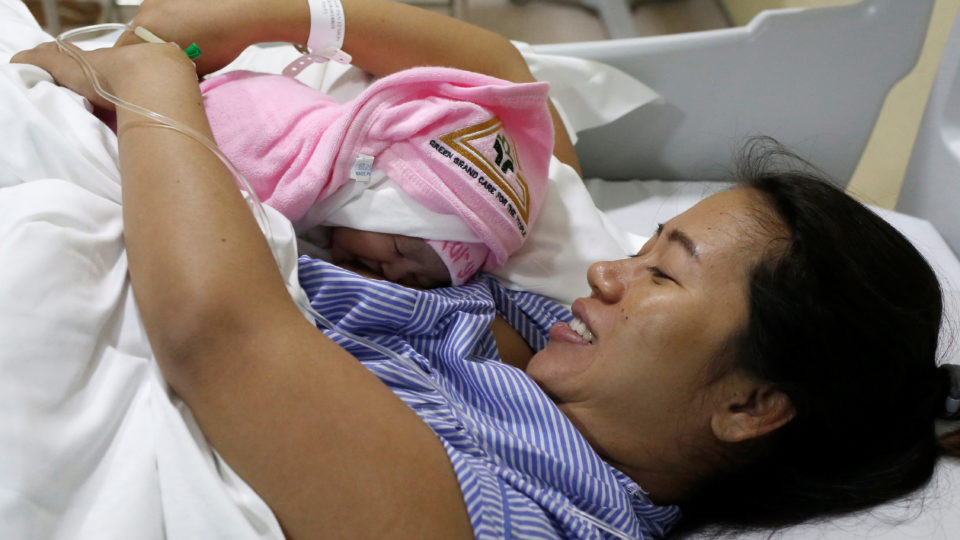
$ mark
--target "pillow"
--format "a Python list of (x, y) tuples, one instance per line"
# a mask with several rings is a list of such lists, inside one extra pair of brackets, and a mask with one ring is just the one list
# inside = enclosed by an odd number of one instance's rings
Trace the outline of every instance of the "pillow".
[(577, 133), (607, 124), (646, 104), (662, 104), (663, 100), (657, 93), (630, 75), (611, 66), (587, 59), (538, 53), (527, 43), (514, 41), (514, 46), (520, 51), (533, 75), (537, 80), (551, 82), (550, 96), (564, 123), (573, 143), (577, 142)]
[(489, 272), (512, 288), (540, 293), (569, 306), (577, 297), (588, 296), (591, 292), (586, 280), (587, 271), (592, 262), (620, 259), (637, 252), (646, 240), (643, 236), (628, 232), (597, 208), (580, 176), (571, 167), (552, 157), (549, 171), (549, 186), (541, 215), (532, 227), (525, 243), (500, 267)]

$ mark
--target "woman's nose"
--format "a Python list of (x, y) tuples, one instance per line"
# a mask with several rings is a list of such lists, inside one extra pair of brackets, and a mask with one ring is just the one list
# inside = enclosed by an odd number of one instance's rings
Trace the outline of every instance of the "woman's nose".
[(589, 267), (587, 277), (593, 296), (599, 298), (604, 301), (613, 303), (619, 300), (623, 295), (625, 288), (622, 273), (622, 266), (616, 262), (596, 262)]

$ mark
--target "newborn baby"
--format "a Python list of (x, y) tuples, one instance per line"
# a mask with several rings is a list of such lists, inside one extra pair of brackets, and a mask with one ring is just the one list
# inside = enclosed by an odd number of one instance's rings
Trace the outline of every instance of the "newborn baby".
[(389, 280), (422, 288), (463, 283), (478, 271), (498, 267), (522, 244), (546, 196), (547, 172), (554, 139), (545, 83), (517, 84), (474, 73), (444, 68), (413, 68), (378, 80), (353, 100), (343, 104), (289, 77), (236, 71), (201, 82), (206, 111), (218, 145), (242, 173), (261, 200), (283, 213), (308, 240), (328, 249), (334, 262), (359, 264)]

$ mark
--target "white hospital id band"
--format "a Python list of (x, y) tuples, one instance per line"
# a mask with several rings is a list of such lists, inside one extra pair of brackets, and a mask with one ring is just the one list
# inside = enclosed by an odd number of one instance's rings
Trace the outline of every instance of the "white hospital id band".
[(310, 31), (307, 46), (312, 54), (321, 56), (345, 64), (350, 62), (351, 57), (341, 50), (345, 33), (345, 17), (340, 0), (308, 0), (310, 15)]
[(345, 18), (340, 0), (308, 0), (310, 15), (310, 29), (307, 46), (296, 45), (297, 49), (303, 54), (288, 65), (281, 71), (283, 75), (294, 78), (311, 64), (316, 63), (323, 63), (331, 60), (344, 64), (349, 64), (352, 60), (351, 56), (341, 50), (345, 33)]

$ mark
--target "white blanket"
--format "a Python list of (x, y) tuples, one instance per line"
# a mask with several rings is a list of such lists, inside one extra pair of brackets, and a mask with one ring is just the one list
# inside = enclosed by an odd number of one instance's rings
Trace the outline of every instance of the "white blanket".
[[(172, 397), (155, 364), (132, 296), (122, 235), (119, 176), (114, 135), (89, 113), (79, 97), (52, 84), (48, 75), (36, 68), (6, 64), (11, 52), (48, 40), (19, 0), (1, 0), (0, 5), (0, 134), (0, 422), (0, 538), (283, 538), (279, 526), (267, 506), (214, 455), (180, 401)], [(274, 214), (271, 224), (276, 246), (283, 247), (283, 270), (292, 291), (297, 291), (294, 239), (287, 223)]]

